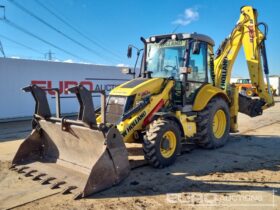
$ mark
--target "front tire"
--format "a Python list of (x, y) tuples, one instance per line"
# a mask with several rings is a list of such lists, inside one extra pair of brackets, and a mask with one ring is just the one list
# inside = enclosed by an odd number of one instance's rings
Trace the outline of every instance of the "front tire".
[(229, 107), (225, 100), (221, 98), (213, 98), (208, 104), (205, 109), (198, 113), (197, 131), (197, 135), (196, 144), (203, 148), (212, 149), (224, 146), (226, 143), (229, 137), (230, 124), (230, 120)]
[(144, 156), (147, 161), (151, 165), (156, 168), (163, 168), (168, 166), (174, 163), (178, 154), (180, 150), (180, 144), (181, 134), (177, 124), (173, 121), (162, 119), (157, 119), (150, 124), (145, 136), (144, 137), (143, 146)]

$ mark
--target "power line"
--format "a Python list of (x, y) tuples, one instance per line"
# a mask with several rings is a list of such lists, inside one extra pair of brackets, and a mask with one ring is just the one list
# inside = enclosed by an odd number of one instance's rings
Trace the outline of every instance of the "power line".
[[(95, 43), (95, 42), (100, 46), (104, 48), (108, 51), (111, 52), (117, 56), (121, 59), (122, 59), (124, 58), (120, 57), (120, 54), (123, 54), (118, 51), (114, 50), (115, 51), (111, 51), (111, 49), (107, 47), (104, 46), (104, 42), (103, 44), (102, 41), (99, 40), (95, 37), (90, 36), (88, 35), (84, 35), (86, 34), (84, 33), (82, 34), (89, 40), (93, 41), (93, 43)], [(68, 20), (68, 24), (71, 25), (69, 22), (72, 22), (65, 16), (63, 16), (63, 13), (59, 12), (55, 6), (49, 1), (48, 0), (48, 5), (54, 10), (56, 10), (56, 13), (59, 13), (59, 15), (56, 15), (62, 17), (61, 19), (65, 19), (64, 20), (66, 23)], [(71, 26), (74, 28), (75, 28), (73, 25)], [(38, 0), (36, 1), (41, 1), (39, 0)], [(80, 30), (76, 28), (78, 30), (78, 31)], [(92, 38), (93, 38), (95, 39), (93, 40)]]
[(4, 38), (5, 39), (18, 45), (26, 48), (30, 50), (39, 54), (43, 54), (43, 53), (37, 50), (26, 45), (16, 41), (5, 36), (1, 34), (0, 33), (0, 37)]
[(20, 9), (29, 15), (45, 25), (55, 31), (71, 41), (75, 43), (81, 47), (96, 55), (105, 61), (103, 57), (97, 52), (93, 50), (76, 40), (72, 38), (58, 29), (47, 22), (30, 11), (28, 10), (24, 7), (13, 0), (6, 0), (13, 4)]
[(181, 25), (179, 24), (176, 26), (175, 27), (172, 32), (173, 33), (175, 33), (177, 30)]
[(78, 29), (69, 23), (67, 21), (50, 9), (48, 7), (38, 0), (35, 0), (36, 3), (46, 10), (55, 17), (63, 23), (73, 30), (81, 36), (89, 41), (93, 44), (97, 46), (107, 52), (116, 57), (120, 59), (122, 59), (119, 55), (110, 50), (111, 49), (106, 48), (102, 45), (96, 41), (93, 40), (83, 33)]
[(4, 21), (9, 25), (24, 33), (37, 39), (44, 43), (49, 45), (69, 55), (75, 58), (77, 58), (81, 60), (85, 60), (83, 59), (77, 55), (74, 54), (61, 48), (50, 42), (41, 38), (38, 36), (30, 32), (23, 28), (12, 22), (6, 18)]

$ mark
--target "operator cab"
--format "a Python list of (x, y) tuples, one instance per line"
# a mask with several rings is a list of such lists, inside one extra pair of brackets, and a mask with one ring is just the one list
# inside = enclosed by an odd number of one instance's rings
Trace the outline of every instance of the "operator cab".
[[(174, 78), (176, 82), (175, 93), (175, 100), (177, 105), (192, 104), (197, 90), (204, 84), (209, 82), (211, 77), (209, 76), (208, 65), (213, 60), (207, 55), (213, 55), (213, 51), (214, 41), (209, 37), (205, 35), (194, 33), (189, 34), (183, 33), (175, 34), (153, 36), (145, 40), (144, 63), (142, 63), (142, 75), (150, 77)], [(185, 94), (181, 94), (183, 90), (185, 90)], [(185, 95), (185, 99), (181, 98)]]

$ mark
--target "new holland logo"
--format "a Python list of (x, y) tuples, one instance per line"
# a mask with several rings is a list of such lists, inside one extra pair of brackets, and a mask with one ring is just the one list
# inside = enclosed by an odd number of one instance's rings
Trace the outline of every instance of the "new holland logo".
[(130, 124), (122, 134), (123, 138), (124, 137), (132, 130), (133, 130), (133, 129), (146, 115), (146, 111), (144, 111)]

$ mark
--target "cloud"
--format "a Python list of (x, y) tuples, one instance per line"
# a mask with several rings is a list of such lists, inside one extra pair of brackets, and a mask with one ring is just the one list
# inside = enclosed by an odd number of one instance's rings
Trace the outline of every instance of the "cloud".
[(184, 14), (179, 15), (179, 18), (172, 22), (172, 24), (178, 25), (185, 26), (193, 22), (198, 20), (199, 19), (199, 15), (198, 8), (193, 7), (191, 8), (187, 8), (185, 9)]
[(127, 67), (129, 65), (125, 64), (118, 64), (115, 66), (120, 67)]
[(68, 63), (74, 63), (74, 61), (70, 59), (66, 59), (68, 60), (64, 60), (63, 62)]
[(89, 65), (93, 63), (88, 62), (77, 62), (80, 64), (84, 64)]
[(12, 59), (21, 59), (21, 57), (17, 56), (11, 56)]

